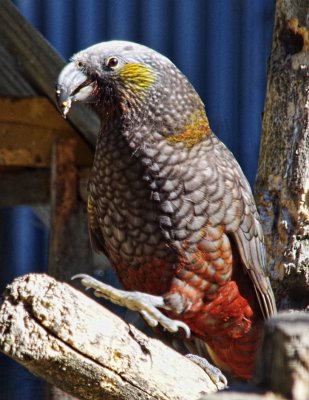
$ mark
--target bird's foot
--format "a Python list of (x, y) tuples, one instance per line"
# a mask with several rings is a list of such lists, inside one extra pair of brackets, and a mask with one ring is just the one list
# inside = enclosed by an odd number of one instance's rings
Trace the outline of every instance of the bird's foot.
[(79, 274), (72, 277), (72, 279), (81, 279), (81, 283), (88, 289), (93, 288), (95, 296), (104, 298), (115, 304), (126, 307), (131, 310), (140, 312), (145, 320), (152, 328), (159, 324), (170, 332), (175, 333), (181, 328), (185, 331), (187, 339), (190, 337), (190, 329), (187, 324), (181, 321), (171, 319), (165, 316), (158, 308), (169, 310), (169, 306), (165, 302), (163, 296), (156, 296), (145, 293), (135, 291), (131, 292), (118, 289), (97, 280), (86, 274)]
[(222, 390), (226, 388), (228, 386), (228, 382), (227, 379), (220, 369), (209, 363), (207, 359), (193, 354), (187, 354), (186, 357), (199, 366), (204, 370), (216, 386), (217, 386), (218, 390)]

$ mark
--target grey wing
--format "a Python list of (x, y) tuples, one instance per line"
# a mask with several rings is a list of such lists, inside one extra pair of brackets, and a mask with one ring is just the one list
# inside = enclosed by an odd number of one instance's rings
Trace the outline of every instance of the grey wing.
[(266, 256), (262, 229), (259, 216), (256, 207), (249, 183), (248, 182), (237, 164), (238, 173), (240, 177), (240, 191), (242, 195), (244, 206), (243, 214), (238, 228), (233, 234), (237, 244), (243, 262), (253, 283), (262, 312), (265, 319), (269, 318), (276, 313), (276, 305), (273, 293), (267, 273), (266, 264)]
[(225, 226), (225, 231), (235, 239), (243, 264), (252, 280), (261, 309), (263, 315), (265, 319), (276, 313), (276, 306), (273, 293), (267, 273), (266, 266), (266, 258), (262, 228), (257, 210), (250, 186), (240, 167), (232, 154), (221, 142), (217, 142), (214, 148), (213, 155), (215, 158), (214, 162), (218, 170), (218, 186), (224, 186), (223, 205), (221, 209), (224, 214), (221, 221)]

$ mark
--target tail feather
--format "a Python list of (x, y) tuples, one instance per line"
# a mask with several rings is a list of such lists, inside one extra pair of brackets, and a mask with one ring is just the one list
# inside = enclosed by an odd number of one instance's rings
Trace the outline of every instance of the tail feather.
[(238, 339), (224, 338), (225, 337), (218, 338), (214, 338), (206, 343), (205, 344), (211, 357), (216, 364), (221, 369), (239, 377), (244, 380), (250, 380), (253, 375), (255, 365), (256, 355), (260, 343), (262, 332), (262, 324), (260, 323), (252, 327), (250, 331), (244, 336)]

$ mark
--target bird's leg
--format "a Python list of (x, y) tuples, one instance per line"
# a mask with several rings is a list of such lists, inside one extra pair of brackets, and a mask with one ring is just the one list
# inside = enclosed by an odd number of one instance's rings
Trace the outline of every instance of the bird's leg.
[(154, 327), (159, 324), (170, 332), (177, 332), (181, 327), (185, 332), (188, 339), (190, 336), (190, 329), (187, 324), (181, 321), (171, 319), (165, 316), (158, 308), (169, 310), (170, 308), (165, 302), (163, 296), (156, 296), (136, 291), (133, 292), (121, 290), (113, 287), (95, 279), (88, 275), (84, 274), (79, 274), (72, 277), (72, 279), (81, 279), (81, 282), (87, 289), (92, 288), (96, 296), (105, 298), (115, 304), (126, 307), (131, 310), (140, 312), (143, 317), (150, 326)]
[(207, 359), (194, 354), (187, 354), (186, 357), (199, 366), (203, 369), (217, 387), (219, 389), (217, 390), (222, 390), (226, 388), (228, 386), (228, 382), (227, 379), (220, 369), (211, 364)]

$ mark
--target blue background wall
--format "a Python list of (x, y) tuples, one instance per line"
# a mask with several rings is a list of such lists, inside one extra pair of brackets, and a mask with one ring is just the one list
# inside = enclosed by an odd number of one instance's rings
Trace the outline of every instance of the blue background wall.
[[(54, 46), (67, 59), (75, 52), (97, 42), (114, 39), (122, 39), (140, 42), (165, 54), (186, 74), (199, 92), (205, 103), (208, 116), (213, 130), (235, 154), (251, 184), (253, 183), (257, 165), (261, 124), (261, 118), (265, 93), (267, 61), (270, 49), (274, 15), (274, 0), (15, 0), (14, 2), (21, 12)], [(46, 267), (46, 254), (48, 235), (40, 222), (28, 207), (0, 210), (0, 289), (15, 276), (31, 271), (43, 271)], [(0, 356), (0, 399), (43, 399), (40, 384), (30, 375), (24, 372), (22, 368)]]

